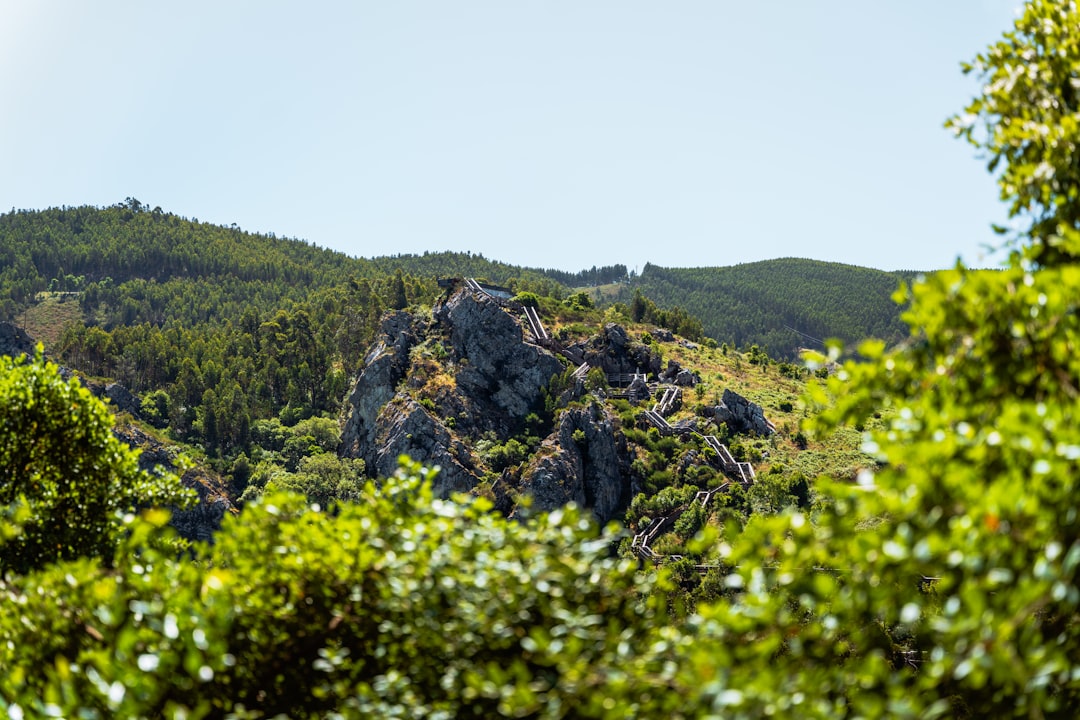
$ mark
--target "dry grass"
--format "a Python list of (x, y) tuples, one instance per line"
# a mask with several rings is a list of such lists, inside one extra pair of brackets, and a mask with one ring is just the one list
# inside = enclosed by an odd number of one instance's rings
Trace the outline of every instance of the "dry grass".
[(23, 327), (34, 339), (43, 343), (47, 352), (52, 350), (59, 342), (68, 326), (84, 324), (84, 319), (78, 298), (71, 294), (59, 294), (39, 293), (39, 301), (17, 316), (16, 323)]

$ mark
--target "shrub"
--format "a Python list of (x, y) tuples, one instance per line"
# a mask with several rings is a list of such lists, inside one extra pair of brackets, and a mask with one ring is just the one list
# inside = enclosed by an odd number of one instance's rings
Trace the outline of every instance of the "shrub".
[[(673, 649), (659, 640), (665, 629), (660, 603), (641, 599), (653, 589), (632, 560), (613, 558), (608, 551), (616, 536), (601, 533), (585, 516), (572, 509), (514, 522), (495, 515), (487, 501), (457, 504), (433, 499), (426, 472), (410, 464), (399, 478), (387, 480), (380, 491), (367, 484), (360, 503), (343, 505), (337, 514), (314, 511), (301, 496), (272, 494), (227, 521), (214, 546), (202, 546), (198, 562), (166, 556), (147, 548), (165, 518), (153, 515), (136, 526), (113, 573), (88, 560), (54, 566), (2, 589), (22, 599), (0, 605), (0, 699), (12, 717), (436, 717), (561, 716), (610, 717), (613, 708), (638, 708), (644, 716), (669, 716), (687, 700), (669, 687)], [(678, 684), (702, 685), (690, 675)]]
[(96, 556), (110, 559), (124, 525), (124, 515), (140, 507), (189, 504), (193, 497), (173, 474), (140, 472), (137, 462), (138, 453), (119, 441), (112, 433), (113, 419), (104, 404), (92, 396), (75, 378), (63, 380), (55, 364), (45, 361), (40, 345), (35, 358), (0, 356), (0, 510), (9, 522), (0, 541), (0, 569), (23, 573), (58, 560)]

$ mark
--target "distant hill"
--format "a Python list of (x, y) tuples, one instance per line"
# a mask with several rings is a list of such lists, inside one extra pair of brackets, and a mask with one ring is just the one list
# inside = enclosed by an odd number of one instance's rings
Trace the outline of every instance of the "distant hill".
[(666, 268), (648, 263), (639, 276), (621, 290), (619, 300), (629, 302), (636, 290), (663, 307), (679, 306), (702, 321), (706, 335), (739, 348), (756, 344), (777, 358), (792, 358), (801, 346), (820, 346), (817, 341), (835, 337), (850, 345), (872, 336), (894, 343), (908, 334), (900, 318), (902, 309), (890, 298), (902, 281), (909, 281), (920, 273), (912, 271), (888, 272), (850, 265), (795, 258), (788, 258), (722, 267), (700, 268)]
[[(300, 302), (318, 290), (363, 279), (377, 287), (398, 272), (429, 281), (442, 274), (484, 277), (501, 284), (512, 278), (531, 278), (534, 284), (558, 284), (540, 273), (500, 263), (469, 253), (430, 253), (369, 259), (355, 258), (299, 240), (247, 232), (235, 227), (223, 227), (161, 211), (129, 198), (125, 203), (103, 208), (89, 206), (23, 210), (0, 215), (0, 319), (9, 319), (43, 291), (84, 291), (96, 283), (98, 292), (129, 283), (124, 292), (138, 302), (130, 305), (122, 324), (145, 321), (158, 325), (167, 320), (214, 322), (252, 303), (263, 310), (287, 301)], [(183, 284), (188, 305), (201, 310), (181, 319), (170, 312), (152, 312), (150, 296), (162, 295), (160, 286)], [(423, 290), (413, 283), (419, 300)], [(429, 290), (438, 292), (432, 281)]]

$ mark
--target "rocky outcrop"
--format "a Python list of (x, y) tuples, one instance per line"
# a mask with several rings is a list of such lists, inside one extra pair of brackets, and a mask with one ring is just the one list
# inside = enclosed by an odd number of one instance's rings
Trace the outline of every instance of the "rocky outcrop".
[(367, 452), (369, 472), (377, 477), (388, 477), (397, 469), (399, 456), (404, 455), (439, 469), (432, 488), (439, 497), (446, 497), (458, 492), (467, 492), (479, 483), (480, 477), (471, 463), (468, 448), (453, 439), (447, 429), (414, 400), (406, 395), (401, 395), (388, 404), (380, 414), (377, 434), (374, 446)]
[(627, 396), (631, 403), (639, 403), (648, 400), (652, 395), (647, 383), (641, 375), (636, 375), (627, 388)]
[(544, 443), (538, 456), (523, 473), (520, 489), (533, 497), (532, 509), (549, 511), (572, 502), (591, 509), (599, 521), (604, 522), (616, 517), (624, 510), (634, 491), (631, 483), (630, 458), (625, 438), (612, 415), (597, 402), (586, 408), (572, 408), (563, 413), (554, 432)]
[[(476, 438), (489, 433), (502, 442), (523, 428), (526, 416), (536, 409), (552, 377), (562, 372), (564, 365), (547, 350), (525, 343), (520, 324), (488, 295), (477, 296), (463, 289), (435, 308), (430, 321), (401, 313), (388, 317), (353, 386), (347, 402), (340, 455), (364, 459), (368, 474), (382, 478), (394, 472), (401, 454), (439, 469), (434, 490), (441, 496), (472, 490), (484, 475), (468, 449), (457, 437)], [(437, 350), (443, 356), (437, 363), (433, 358), (423, 365), (409, 357), (414, 348), (422, 353)], [(447, 379), (434, 390), (427, 386), (433, 374)], [(425, 391), (423, 405), (413, 395)]]
[(662, 363), (660, 355), (653, 352), (647, 345), (632, 342), (624, 328), (614, 322), (604, 326), (603, 332), (586, 343), (583, 349), (585, 361), (592, 367), (600, 367), (608, 374), (644, 373), (654, 376), (660, 376)]
[(547, 350), (525, 342), (521, 325), (492, 298), (462, 291), (434, 309), (433, 319), (448, 335), (451, 357), (458, 369), (455, 379), (459, 395), (465, 402), (468, 419), (472, 426), (463, 430), (474, 435), (489, 431), (495, 432), (498, 437), (505, 438), (518, 429), (523, 418), (535, 408), (552, 377), (563, 371), (563, 364)]
[(721, 404), (706, 411), (706, 415), (712, 417), (718, 422), (726, 423), (733, 433), (755, 433), (762, 436), (767, 436), (775, 433), (775, 427), (765, 418), (763, 408), (729, 389), (725, 389), (722, 397)]
[(671, 383), (683, 387), (692, 387), (698, 383), (699, 379), (694, 372), (682, 367), (679, 363), (673, 360), (669, 360), (667, 366), (658, 378), (662, 382)]
[(674, 342), (675, 338), (674, 334), (666, 328), (655, 327), (649, 332), (655, 340), (662, 342)]
[(394, 396), (398, 385), (404, 377), (409, 367), (409, 351), (417, 339), (413, 327), (413, 317), (404, 311), (387, 316), (382, 322), (380, 336), (365, 358), (364, 365), (354, 383), (347, 401), (347, 414), (342, 431), (342, 444), (339, 452), (345, 457), (364, 458), (368, 466), (374, 466), (379, 413)]
[(115, 410), (119, 412), (126, 412), (137, 418), (141, 418), (141, 402), (138, 397), (131, 392), (123, 385), (119, 383), (110, 383), (105, 386), (103, 396), (111, 402)]
[(0, 322), (0, 356), (5, 355), (15, 357), (21, 354), (34, 355), (36, 344), (33, 338), (22, 328), (10, 322)]

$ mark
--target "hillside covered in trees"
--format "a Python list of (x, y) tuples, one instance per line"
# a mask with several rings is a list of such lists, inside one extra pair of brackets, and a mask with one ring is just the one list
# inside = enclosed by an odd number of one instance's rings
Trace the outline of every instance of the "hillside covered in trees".
[[(793, 307), (779, 299), (785, 286), (800, 286), (786, 275), (772, 290), (732, 279), (722, 292), (710, 284), (718, 271), (666, 271), (652, 266), (636, 280), (620, 265), (571, 274), (514, 267), (467, 253), (430, 253), (369, 259), (353, 258), (300, 241), (256, 234), (182, 218), (132, 199), (108, 208), (76, 207), (0, 214), (0, 318), (16, 320), (47, 344), (50, 354), (90, 375), (118, 382), (144, 397), (146, 418), (181, 441), (202, 446), (212, 457), (233, 458), (267, 442), (268, 422), (281, 418), (288, 422), (337, 412), (351, 376), (371, 342), (384, 311), (432, 303), (440, 294), (439, 277), (476, 277), (520, 291), (561, 300), (572, 294), (564, 281), (597, 283), (623, 277), (622, 298), (614, 302), (590, 301), (629, 319), (668, 328), (692, 340), (703, 340), (720, 323), (737, 329), (718, 337), (746, 339), (765, 348), (766, 328), (799, 315), (800, 296), (787, 296)], [(848, 267), (845, 272), (833, 272), (823, 283), (833, 295), (862, 287), (860, 270)], [(746, 300), (729, 314), (719, 302), (738, 298), (739, 286), (773, 298), (759, 307)], [(821, 324), (848, 327), (853, 338), (862, 339), (872, 326), (855, 329), (838, 310), (834, 320), (822, 319)], [(711, 297), (703, 316), (681, 308), (679, 302)], [(672, 282), (659, 281), (664, 272), (672, 272)]]
[(713, 268), (668, 268), (647, 264), (637, 279), (619, 294), (625, 301), (638, 291), (662, 307), (679, 306), (702, 321), (704, 334), (733, 347), (759, 346), (777, 358), (794, 359), (802, 347), (821, 349), (825, 340), (837, 339), (851, 346), (871, 337), (895, 344), (909, 333), (900, 319), (901, 309), (892, 298), (902, 282), (910, 283), (918, 272), (887, 272), (854, 266), (803, 259), (789, 258)]
[[(182, 323), (188, 326), (231, 318), (235, 324), (249, 307), (313, 306), (313, 296), (322, 295), (326, 310), (333, 315), (349, 290), (364, 305), (372, 298), (396, 308), (437, 295), (437, 277), (478, 277), (494, 283), (562, 298), (573, 289), (602, 288), (593, 295), (597, 304), (630, 303), (639, 292), (679, 325), (691, 317), (701, 322), (701, 329), (683, 334), (707, 336), (734, 347), (760, 346), (779, 358), (794, 359), (796, 348), (830, 337), (853, 343), (872, 337), (894, 341), (903, 337), (899, 308), (890, 298), (901, 280), (910, 280), (914, 273), (894, 273), (810, 260), (787, 259), (720, 268), (671, 269), (649, 264), (639, 276), (619, 264), (574, 272), (516, 267), (467, 253), (438, 252), (375, 258), (353, 258), (300, 241), (250, 233), (179, 217), (130, 198), (110, 208), (85, 207), (13, 212), (0, 216), (0, 289), (0, 319), (12, 319), (44, 291), (84, 292), (80, 302), (92, 313), (91, 322), (107, 329), (121, 325)], [(183, 294), (183, 306), (170, 298)]]

